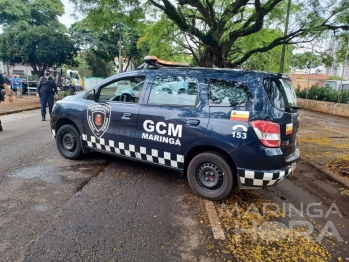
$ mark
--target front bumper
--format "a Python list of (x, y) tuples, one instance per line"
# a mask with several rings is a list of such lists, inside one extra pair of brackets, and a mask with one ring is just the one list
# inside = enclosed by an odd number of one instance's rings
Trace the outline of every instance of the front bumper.
[(239, 186), (241, 188), (250, 188), (254, 189), (263, 188), (276, 185), (277, 184), (287, 177), (292, 174), (296, 166), (296, 163), (293, 164), (283, 169), (277, 170), (257, 170), (239, 169), (237, 170), (238, 174)]
[(51, 129), (51, 133), (53, 138), (55, 139), (56, 138), (56, 134), (55, 129)]

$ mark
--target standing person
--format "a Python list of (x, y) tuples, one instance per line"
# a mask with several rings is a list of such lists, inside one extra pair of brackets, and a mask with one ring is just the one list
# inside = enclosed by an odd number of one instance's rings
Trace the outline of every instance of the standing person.
[(5, 71), (3, 76), (8, 87), (11, 87), (11, 79), (9, 78), (9, 74), (6, 72)]
[(50, 75), (50, 71), (49, 69), (45, 69), (44, 73), (44, 77), (41, 77), (39, 81), (36, 89), (37, 97), (40, 98), (41, 108), (42, 121), (45, 121), (46, 115), (46, 108), (48, 103), (49, 110), (49, 114), (51, 115), (52, 109), (54, 102), (54, 96), (55, 94), (57, 99), (58, 97), (58, 92), (57, 87), (55, 81)]
[[(6, 93), (9, 97), (9, 101), (12, 102), (13, 100), (13, 93), (8, 86), (5, 79), (4, 78), (2, 74), (0, 74), (0, 103), (2, 102), (4, 98), (2, 94), (2, 88), (4, 88), (6, 92)], [(3, 130), (1, 123), (1, 119), (0, 121), (0, 131), (4, 131)]]
[(17, 86), (18, 84), (16, 80), (17, 76), (15, 73), (11, 79), (11, 89), (14, 90), (12, 91), (16, 93), (17, 91)]
[(22, 98), (23, 87), (22, 84), (22, 80), (20, 76), (21, 75), (17, 75), (16, 80), (18, 84), (17, 85), (17, 93), (16, 97), (18, 98)]

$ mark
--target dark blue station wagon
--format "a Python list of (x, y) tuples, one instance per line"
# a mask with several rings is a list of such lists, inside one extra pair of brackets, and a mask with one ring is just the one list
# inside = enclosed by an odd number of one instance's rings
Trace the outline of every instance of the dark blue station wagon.
[(197, 195), (210, 200), (219, 200), (228, 196), (234, 185), (243, 188), (263, 188), (275, 185), (291, 174), (299, 157), (297, 138), (299, 126), (299, 116), (296, 96), (289, 79), (283, 75), (270, 73), (227, 69), (190, 68), (185, 64), (159, 60), (153, 57), (146, 57), (143, 65), (136, 70), (115, 75), (107, 79), (88, 90), (56, 102), (51, 117), (51, 129), (61, 155), (69, 159), (77, 159), (84, 153), (97, 151), (156, 165), (186, 173), (191, 188)]

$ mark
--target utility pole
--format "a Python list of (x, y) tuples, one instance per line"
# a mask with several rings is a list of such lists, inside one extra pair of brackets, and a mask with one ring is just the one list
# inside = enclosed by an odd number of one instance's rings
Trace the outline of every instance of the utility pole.
[(346, 63), (348, 51), (349, 43), (349, 37), (348, 35), (348, 40), (347, 45), (345, 57), (343, 65), (341, 80), (339, 88), (338, 101), (339, 104), (340, 102), (340, 97), (342, 90), (342, 85), (344, 74)]
[[(283, 44), (282, 46), (282, 50), (280, 64), (279, 73), (283, 73), (284, 71), (284, 64), (286, 48), (286, 44)], [(286, 20), (284, 32), (284, 38), (287, 35), (289, 19), (291, 3), (291, 0), (288, 0), (287, 12), (286, 16)]]
[(307, 99), (309, 87), (309, 83), (311, 70), (312, 62), (313, 52), (314, 46), (312, 43), (312, 48), (310, 61), (309, 66), (308, 79), (307, 86), (306, 95), (306, 99)]
[(116, 28), (119, 30), (119, 34), (118, 47), (119, 51), (118, 52), (118, 63), (115, 65), (118, 65), (119, 71), (118, 69), (118, 73), (122, 73), (123, 71), (122, 53), (122, 42), (121, 31), (121, 27), (117, 22), (113, 28), (114, 32)]
[(121, 35), (121, 31), (120, 29), (119, 36), (119, 43), (118, 41), (119, 49), (119, 73), (122, 73), (123, 71), (123, 67), (122, 58), (121, 53), (122, 55), (122, 44)]

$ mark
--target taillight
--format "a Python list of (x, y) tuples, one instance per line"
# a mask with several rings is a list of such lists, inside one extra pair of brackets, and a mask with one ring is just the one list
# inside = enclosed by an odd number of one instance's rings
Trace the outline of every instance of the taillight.
[(280, 132), (280, 125), (276, 123), (268, 121), (260, 120), (256, 120), (251, 122), (253, 128), (257, 136), (262, 144), (263, 145), (267, 147), (271, 147), (275, 148), (276, 147), (280, 147), (281, 143)]

